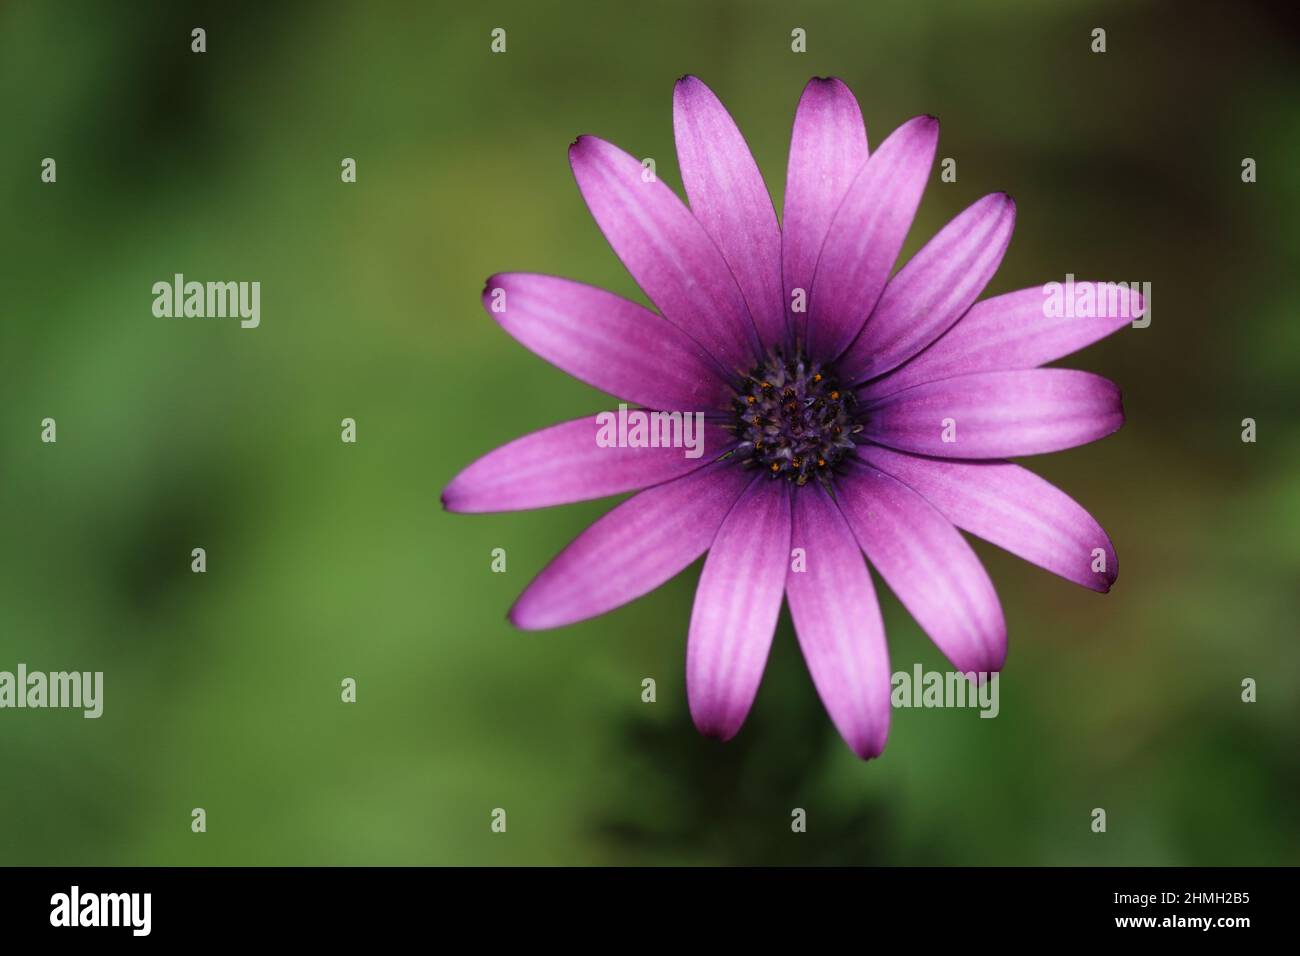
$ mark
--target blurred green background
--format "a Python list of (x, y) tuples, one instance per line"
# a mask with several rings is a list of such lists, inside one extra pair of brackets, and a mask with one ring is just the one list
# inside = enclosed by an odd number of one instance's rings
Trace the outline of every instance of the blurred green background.
[[(9, 864), (1276, 864), (1300, 862), (1299, 431), (1300, 90), (1296, 23), (1262, 6), (1072, 2), (497, 4), (50, 4), (21, 0), (0, 7), (1, 190), (0, 668), (104, 670), (105, 714), (97, 722), (68, 711), (0, 711), (0, 863)], [(679, 187), (671, 130), (671, 85), (689, 71), (713, 86), (741, 125), (779, 205), (794, 104), (810, 75), (840, 75), (859, 95), (873, 146), (906, 117), (929, 111), (943, 122), (938, 156), (958, 159), (957, 183), (931, 182), (904, 255), (981, 194), (1006, 189), (1019, 201), (1018, 231), (989, 295), (1074, 275), (1153, 283), (1153, 320), (1064, 361), (1121, 383), (1129, 424), (1107, 441), (1028, 463), (1083, 502), (1113, 535), (1122, 565), (1116, 589), (1099, 597), (977, 541), (1002, 598), (1012, 642), (996, 721), (965, 711), (897, 710), (885, 756), (863, 765), (839, 742), (812, 689), (784, 611), (758, 704), (737, 740), (722, 746), (694, 733), (683, 694), (684, 644), (697, 567), (630, 607), (554, 633), (517, 633), (503, 615), (530, 577), (609, 502), (490, 517), (443, 514), (437, 493), (460, 466), (518, 434), (606, 407), (608, 400), (526, 353), (480, 310), (482, 279), (504, 269), (563, 274), (643, 299), (589, 218), (565, 162), (568, 143), (588, 131), (656, 160), (661, 177)], [(173, 275), (262, 282), (262, 324), (154, 318), (150, 285)], [(937, 652), (878, 579), (895, 669), (944, 666)], [(208, 573), (190, 573), (190, 548), (207, 548)], [(507, 29), (507, 54), (489, 53), (491, 28)], [(57, 418), (58, 444), (38, 441), (44, 417)], [(357, 159), (358, 183), (340, 183), (341, 158)], [(340, 442), (341, 418), (357, 419), (358, 444)], [(207, 809), (208, 833), (190, 833), (191, 808)], [(358, 703), (340, 703), (340, 680), (358, 680)], [(1092, 28), (1107, 29), (1108, 53), (1089, 52)], [(791, 28), (807, 29), (808, 53), (790, 52)], [(494, 547), (508, 549), (508, 573), (489, 572)], [(1108, 833), (1090, 832), (1091, 808), (1107, 809)], [(1242, 678), (1259, 681), (1258, 703), (1240, 702)], [(1242, 157), (1258, 160), (1258, 183), (1241, 183)], [(57, 185), (38, 179), (45, 156), (58, 160)], [(207, 29), (207, 54), (189, 52), (194, 26)], [(808, 810), (808, 833), (790, 832), (793, 807)], [(508, 833), (489, 832), (495, 807), (508, 810)], [(657, 679), (658, 702), (641, 703), (642, 678)], [(1258, 443), (1239, 440), (1246, 416), (1258, 419)]]

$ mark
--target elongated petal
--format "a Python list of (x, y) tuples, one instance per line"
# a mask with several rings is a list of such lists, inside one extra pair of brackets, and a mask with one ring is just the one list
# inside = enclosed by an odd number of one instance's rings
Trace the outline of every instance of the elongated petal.
[(1095, 519), (1075, 501), (1053, 485), (1020, 466), (1005, 462), (966, 462), (923, 458), (874, 446), (863, 446), (858, 452), (865, 461), (909, 486), (959, 527), (1071, 581), (1097, 591), (1108, 591), (1117, 577), (1117, 559), (1111, 540)]
[(977, 302), (948, 332), (911, 360), (861, 389), (859, 395), (870, 400), (917, 384), (974, 372), (1030, 369), (1064, 357), (1115, 332), (1143, 313), (1144, 303), (1139, 292), (1123, 289), (1112, 283), (1079, 282), (1074, 284), (1072, 294), (1083, 295), (1086, 287), (1096, 303), (1105, 303), (1090, 317), (1080, 317), (1075, 310), (1062, 308), (1050, 286), (1020, 290)]
[(730, 393), (722, 370), (701, 345), (657, 314), (609, 292), (563, 278), (533, 274), (497, 274), (488, 279), (483, 294), (484, 308), (504, 329), (527, 348), (579, 380), (628, 401), (666, 410), (713, 410), (725, 406)]
[(878, 301), (910, 227), (930, 172), (938, 137), (938, 121), (924, 115), (908, 121), (891, 134), (871, 156), (854, 181), (832, 221), (816, 269), (809, 306), (808, 341), (811, 357), (826, 361), (839, 355), (855, 338)]
[(824, 706), (846, 744), (864, 760), (879, 755), (885, 745), (891, 718), (891, 675), (884, 628), (871, 579), (858, 544), (836, 504), (819, 486), (807, 486), (795, 495), (791, 549), (803, 550), (803, 568), (792, 561), (786, 584), (787, 597), (802, 653)]
[(746, 718), (755, 697), (771, 645), (782, 598), (790, 546), (791, 521), (789, 484), (760, 475), (752, 481), (721, 525), (706, 560), (697, 589), (688, 638), (687, 659), (687, 696), (692, 717), (700, 733), (726, 740), (734, 736)]
[(797, 108), (791, 138), (782, 221), (782, 262), (786, 308), (789, 313), (795, 290), (802, 290), (803, 312), (789, 314), (801, 338), (807, 340), (807, 298), (811, 293), (816, 266), (832, 220), (850, 186), (868, 159), (868, 142), (860, 108), (850, 89), (836, 78), (812, 78), (805, 87)]
[(763, 344), (773, 346), (783, 342), (785, 326), (781, 273), (781, 235), (774, 208), (761, 174), (738, 127), (721, 102), (703, 82), (692, 75), (678, 80), (674, 92), (674, 130), (679, 166), (692, 212), (722, 253), (743, 294)]
[(998, 269), (1014, 229), (1015, 203), (1005, 192), (983, 197), (948, 223), (889, 281), (879, 301), (858, 336), (837, 364), (843, 382), (854, 383), (875, 377), (899, 365), (932, 343), (967, 311)]
[(1036, 369), (1025, 371), (976, 373), (919, 385), (887, 396), (870, 406), (864, 413), (864, 436), (895, 449), (940, 457), (984, 459), (1048, 453), (1094, 441), (1117, 430), (1123, 423), (1121, 397), (1117, 385), (1092, 373), (1063, 369)]
[(688, 420), (692, 442), (699, 442), (698, 452), (684, 447), (626, 447), (603, 445), (599, 439), (603, 432), (617, 434), (617, 412), (601, 413), (613, 420), (612, 429), (601, 416), (592, 416), (556, 425), (527, 435), (498, 448), (466, 467), (448, 484), (441, 499), (449, 511), (471, 513), (525, 510), (609, 496), (647, 487), (685, 475), (717, 459), (735, 440), (728, 431), (690, 418), (681, 418), (683, 438)]
[(854, 464), (838, 486), (837, 502), (867, 556), (903, 604), (958, 671), (992, 672), (1001, 668), (1006, 654), (1006, 627), (998, 598), (985, 570), (966, 540), (936, 508), (901, 482), (868, 465)]
[(653, 590), (694, 562), (709, 547), (720, 524), (749, 480), (749, 475), (730, 462), (707, 466), (679, 479), (644, 490), (603, 515), (565, 548), (528, 586), (512, 608), (509, 617), (517, 627), (532, 630), (558, 627), (603, 614)]
[(759, 353), (755, 328), (742, 295), (720, 251), (685, 205), (657, 177), (645, 175), (641, 162), (614, 146), (593, 136), (581, 136), (569, 149), (569, 158), (580, 190), (602, 233), (646, 294), (668, 320), (702, 344), (731, 373), (751, 368)]

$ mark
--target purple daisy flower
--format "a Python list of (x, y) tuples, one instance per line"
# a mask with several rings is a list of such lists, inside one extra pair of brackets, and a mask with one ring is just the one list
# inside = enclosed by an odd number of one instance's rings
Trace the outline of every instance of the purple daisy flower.
[(597, 137), (581, 136), (568, 151), (579, 189), (604, 235), (659, 313), (597, 288), (550, 276), (514, 273), (491, 276), (483, 294), (488, 313), (523, 345), (583, 382), (650, 410), (701, 415), (706, 454), (692, 458), (679, 447), (605, 447), (592, 417), (566, 422), (520, 438), (484, 456), (457, 475), (442, 494), (445, 508), (458, 512), (511, 512), (636, 491), (579, 535), (527, 586), (508, 616), (521, 629), (555, 628), (605, 613), (655, 589), (707, 552), (689, 625), (686, 683), (691, 714), (700, 732), (727, 740), (739, 730), (756, 696), (784, 595), (815, 687), (842, 738), (863, 759), (883, 751), (891, 717), (889, 655), (868, 561), (959, 672), (999, 671), (1006, 653), (1006, 628), (998, 596), (960, 528), (1090, 589), (1107, 592), (1117, 575), (1116, 555), (1105, 531), (1078, 503), (1044, 480), (1003, 458), (1057, 451), (1108, 436), (1124, 421), (1116, 385), (1088, 372), (1040, 367), (1114, 332), (1142, 311), (1136, 293), (1110, 316), (1084, 319), (1046, 309), (1043, 287), (975, 301), (1000, 264), (1012, 232), (1016, 208), (1007, 194), (986, 195), (956, 217), (890, 277), (934, 162), (939, 123), (928, 115), (905, 122), (870, 154), (860, 108), (849, 89), (837, 79), (812, 79), (799, 101), (793, 124), (782, 225), (744, 138), (707, 85), (688, 75), (674, 89), (674, 132), (689, 208), (635, 158)]

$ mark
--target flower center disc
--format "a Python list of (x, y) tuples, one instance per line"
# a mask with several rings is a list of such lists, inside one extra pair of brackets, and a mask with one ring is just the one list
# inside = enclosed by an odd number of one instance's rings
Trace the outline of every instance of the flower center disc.
[(736, 416), (735, 432), (741, 443), (736, 452), (752, 467), (760, 467), (774, 478), (784, 478), (802, 486), (813, 476), (827, 484), (833, 469), (855, 445), (850, 436), (861, 429), (853, 414), (854, 397), (851, 391), (841, 389), (832, 371), (797, 355), (788, 359), (777, 352), (746, 377), (733, 402)]

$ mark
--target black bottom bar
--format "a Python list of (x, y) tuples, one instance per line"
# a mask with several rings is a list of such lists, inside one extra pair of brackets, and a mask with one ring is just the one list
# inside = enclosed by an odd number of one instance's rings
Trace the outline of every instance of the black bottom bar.
[(495, 941), (515, 930), (541, 940), (556, 934), (592, 938), (607, 931), (654, 937), (674, 929), (734, 940), (769, 932), (773, 923), (814, 935), (864, 934), (888, 927), (924, 937), (1031, 939), (1105, 936), (1181, 940), (1196, 936), (1231, 943), (1245, 933), (1283, 929), (1294, 909), (1295, 869), (1121, 869), (1117, 868), (969, 869), (351, 869), (0, 869), (0, 914), (7, 938), (75, 936), (79, 943), (134, 939), (239, 941), (280, 937), (327, 942), (432, 932), (449, 940), (476, 931)]

